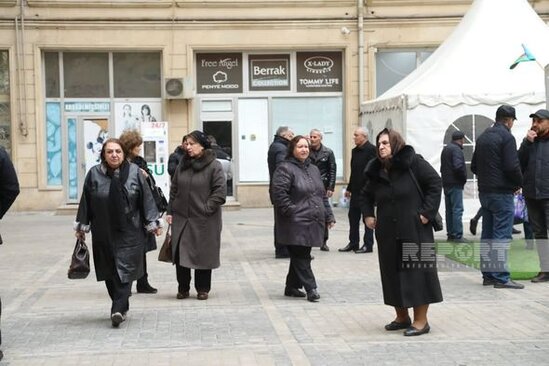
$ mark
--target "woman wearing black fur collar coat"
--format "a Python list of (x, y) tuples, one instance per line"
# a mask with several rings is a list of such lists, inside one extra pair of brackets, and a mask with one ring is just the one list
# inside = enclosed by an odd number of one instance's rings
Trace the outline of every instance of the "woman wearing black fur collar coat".
[(206, 300), (211, 287), (211, 281), (212, 269), (220, 267), (220, 247), (222, 223), (221, 205), (225, 204), (226, 196), (226, 182), (222, 167), (211, 147), (209, 140), (203, 132), (196, 130), (187, 135), (187, 153), (180, 162), (173, 176), (170, 191), (170, 198), (167, 212), (166, 221), (172, 225), (172, 250), (176, 271), (178, 286), (177, 299), (183, 299), (189, 297), (191, 274), (191, 269), (195, 270), (195, 288), (198, 300)]
[[(377, 242), (384, 300), (385, 304), (395, 307), (396, 319), (386, 325), (385, 329), (389, 331), (405, 329), (404, 336), (413, 336), (428, 333), (430, 328), (427, 318), (429, 304), (443, 301), (436, 266), (434, 240), (432, 224), (439, 207), (442, 187), (440, 177), (433, 167), (419, 155), (404, 140), (399, 133), (393, 130), (385, 129), (377, 137), (377, 157), (368, 164), (366, 170), (367, 182), (361, 193), (361, 207), (366, 224), (369, 228), (374, 229)], [(413, 322), (408, 313), (408, 308), (413, 308)], [(424, 197), (421, 198), (420, 188)]]

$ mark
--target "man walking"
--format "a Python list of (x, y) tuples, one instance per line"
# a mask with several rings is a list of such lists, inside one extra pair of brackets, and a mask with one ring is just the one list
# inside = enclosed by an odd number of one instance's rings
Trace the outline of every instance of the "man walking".
[(548, 240), (549, 218), (549, 110), (541, 109), (535, 113), (530, 115), (532, 119), (532, 125), (521, 145), (519, 151), (519, 158), (524, 176), (523, 188), (522, 192), (526, 202), (529, 220), (529, 222), (534, 233), (534, 237), (538, 252), (541, 270), (531, 281), (536, 283), (549, 281), (549, 247)]
[[(326, 197), (331, 198), (335, 189), (336, 173), (337, 168), (334, 154), (331, 149), (322, 144), (323, 135), (321, 131), (317, 129), (312, 129), (309, 134), (310, 140), (310, 156), (311, 162), (317, 166), (320, 172), (323, 183), (326, 190)], [(326, 224), (324, 236), (324, 242), (320, 249), (323, 251), (329, 251), (329, 248), (327, 244), (329, 228)]]
[[(277, 166), (285, 159), (289, 142), (294, 136), (293, 130), (286, 126), (280, 126), (277, 130), (273, 141), (268, 150), (268, 161), (269, 177), (270, 181), (269, 186), (269, 193), (272, 204), (273, 202), (271, 190), (272, 188), (272, 177)], [(274, 217), (274, 235), (275, 257), (278, 258), (289, 258), (289, 254), (286, 246), (278, 245), (276, 234), (276, 211)]]
[(373, 230), (365, 226), (365, 231), (363, 239), (363, 245), (359, 250), (360, 236), (360, 225), (362, 216), (359, 199), (360, 192), (365, 183), (364, 169), (369, 161), (376, 157), (376, 148), (368, 140), (368, 134), (364, 128), (360, 127), (353, 132), (353, 139), (356, 147), (352, 149), (351, 164), (351, 172), (348, 186), (345, 194), (350, 200), (348, 216), (349, 220), (349, 243), (344, 247), (339, 249), (340, 252), (344, 252), (355, 251), (355, 253), (368, 253), (373, 251), (373, 246), (374, 242), (373, 235)]
[[(19, 193), (19, 185), (16, 173), (8, 154), (3, 147), (0, 147), (0, 220), (1, 220), (16, 198)], [(0, 349), (0, 361), (3, 357), (3, 353)], [(0, 300), (0, 319), (1, 317), (1, 311), (2, 305)], [(1, 332), (0, 332), (0, 347), (2, 343)], [(0, 234), (0, 244), (3, 244), (2, 238)]]
[(463, 238), (463, 228), (462, 217), (464, 208), (463, 205), (463, 191), (467, 178), (465, 160), (463, 152), (463, 146), (465, 137), (463, 131), (455, 131), (452, 135), (452, 141), (443, 148), (441, 155), (441, 168), (440, 168), (442, 179), (445, 199), (446, 221), (447, 234), (449, 242), (462, 243), (470, 242)]
[(477, 175), (479, 195), (483, 214), (480, 255), (480, 264), (483, 277), (483, 286), (492, 285), (497, 288), (523, 289), (524, 285), (511, 281), (507, 263), (507, 256), (512, 236), (514, 213), (513, 193), (517, 191), (522, 185), (522, 175), (515, 140), (510, 131), (516, 119), (515, 110), (511, 105), (501, 105), (496, 112), (496, 121), (493, 126), (485, 130), (477, 140), (471, 163), (471, 171)]

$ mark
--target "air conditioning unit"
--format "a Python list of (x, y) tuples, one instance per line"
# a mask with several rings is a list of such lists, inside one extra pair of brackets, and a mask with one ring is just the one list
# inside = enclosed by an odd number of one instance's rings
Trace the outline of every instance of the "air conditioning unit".
[(165, 99), (192, 99), (192, 85), (190, 77), (180, 78), (176, 78), (166, 77), (164, 85), (164, 95)]

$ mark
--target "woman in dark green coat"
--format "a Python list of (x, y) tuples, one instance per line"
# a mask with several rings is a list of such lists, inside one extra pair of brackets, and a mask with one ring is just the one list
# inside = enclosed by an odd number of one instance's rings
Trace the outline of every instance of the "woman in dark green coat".
[(216, 160), (216, 156), (207, 137), (203, 132), (197, 130), (190, 133), (187, 137), (187, 153), (181, 161), (173, 176), (170, 191), (170, 198), (167, 212), (166, 221), (172, 225), (172, 249), (178, 283), (177, 299), (183, 299), (189, 297), (191, 274), (191, 269), (195, 269), (195, 286), (198, 300), (206, 300), (211, 287), (211, 279), (212, 269), (220, 267), (220, 249), (222, 222), (221, 205), (225, 204), (226, 194), (226, 179), (220, 162)]

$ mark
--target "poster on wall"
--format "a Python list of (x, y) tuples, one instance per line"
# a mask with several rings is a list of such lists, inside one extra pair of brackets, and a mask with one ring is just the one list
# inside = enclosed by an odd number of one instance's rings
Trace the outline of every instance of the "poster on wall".
[(168, 144), (168, 122), (141, 122), (141, 132), (143, 140), (142, 155), (147, 163), (148, 167), (151, 171), (157, 184), (157, 186), (161, 188), (165, 196), (169, 197), (169, 175), (167, 171), (167, 164), (169, 155)]
[(94, 166), (101, 162), (101, 150), (104, 142), (109, 138), (108, 127), (108, 119), (85, 119), (83, 122), (83, 131), (85, 146), (85, 172), (87, 172)]
[(196, 67), (197, 93), (207, 94), (208, 93), (242, 93), (242, 53), (198, 53), (196, 56)]
[(125, 129), (140, 129), (140, 122), (155, 122), (161, 119), (161, 101), (157, 102), (115, 102), (115, 136), (118, 137)]
[(297, 52), (297, 63), (296, 67), (297, 75), (297, 92), (342, 92), (342, 52)]
[(248, 59), (249, 67), (249, 90), (253, 91), (268, 90), (290, 90), (290, 56), (286, 54), (279, 54), (275, 55), (249, 55)]

